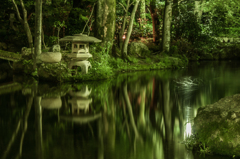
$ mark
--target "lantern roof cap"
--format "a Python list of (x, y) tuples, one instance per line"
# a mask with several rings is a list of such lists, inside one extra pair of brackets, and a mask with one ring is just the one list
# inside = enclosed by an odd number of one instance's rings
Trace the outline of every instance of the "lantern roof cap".
[(102, 40), (96, 38), (91, 36), (89, 36), (85, 34), (75, 34), (72, 36), (66, 36), (58, 40), (61, 42), (69, 41), (72, 42), (82, 42), (97, 43), (102, 42)]

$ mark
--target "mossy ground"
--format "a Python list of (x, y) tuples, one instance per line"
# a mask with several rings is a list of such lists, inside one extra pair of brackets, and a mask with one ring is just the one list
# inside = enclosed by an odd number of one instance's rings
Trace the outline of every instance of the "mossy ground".
[[(154, 55), (147, 58), (142, 58), (131, 57), (129, 58), (133, 61), (130, 63), (119, 58), (108, 57), (107, 61), (102, 61), (96, 57), (90, 60), (92, 67), (87, 74), (82, 74), (79, 69), (67, 69), (67, 64), (63, 62), (55, 64), (44, 64), (39, 65), (38, 70), (40, 80), (50, 81), (67, 82), (87, 81), (100, 80), (104, 79), (113, 78), (117, 74), (121, 72), (130, 72), (134, 71), (153, 70), (163, 69), (176, 68), (181, 68), (187, 66), (187, 60), (182, 59), (175, 57), (171, 57), (164, 55)], [(32, 60), (22, 60), (14, 63), (15, 72), (21, 73), (21, 71), (26, 74), (31, 75), (33, 71), (32, 68)]]

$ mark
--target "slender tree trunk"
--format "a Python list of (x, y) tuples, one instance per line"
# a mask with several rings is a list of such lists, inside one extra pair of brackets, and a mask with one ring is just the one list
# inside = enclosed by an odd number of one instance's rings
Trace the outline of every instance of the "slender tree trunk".
[(96, 37), (102, 40), (104, 44), (109, 43), (109, 41), (111, 46), (113, 43), (114, 36), (115, 30), (116, 12), (116, 0), (98, 0), (97, 2), (95, 15), (96, 19), (95, 27), (95, 31), (94, 33)]
[[(174, 15), (172, 15), (174, 19), (177, 19), (179, 15), (179, 10), (178, 6), (179, 0), (173, 0), (172, 13)], [(176, 34), (175, 38), (178, 39), (179, 37), (179, 31), (178, 26), (179, 28), (178, 24), (175, 25), (176, 29)]]
[(40, 63), (41, 46), (42, 44), (41, 36), (42, 30), (42, 0), (36, 0), (35, 9), (35, 41), (34, 45), (35, 49), (34, 60), (34, 70), (38, 69), (37, 68), (37, 63)]
[(27, 19), (27, 10), (26, 10), (24, 5), (23, 0), (20, 0), (20, 3), (22, 8), (23, 14), (23, 19), (21, 16), (17, 5), (15, 1), (16, 0), (12, 0), (12, 1), (14, 5), (15, 10), (19, 21), (20, 21), (23, 26), (27, 36), (29, 45), (30, 49), (31, 47), (31, 52), (33, 55), (33, 40), (31, 32)]
[(173, 17), (177, 17), (179, 15), (179, 11), (178, 4), (179, 0), (173, 0), (172, 12), (173, 16)]
[(60, 31), (60, 27), (57, 28), (58, 34), (57, 32), (58, 43), (59, 45), (59, 39)]
[[(195, 1), (195, 7), (194, 12), (197, 16), (198, 21), (200, 21), (202, 16), (202, 12), (203, 10), (201, 6), (202, 1), (200, 0), (199, 1)], [(204, 1), (203, 0), (203, 2), (204, 2)]]
[(141, 0), (140, 7), (140, 16), (142, 20), (145, 20), (146, 18), (146, 10), (145, 6), (146, 8), (145, 0)]
[(18, 31), (20, 30), (14, 25), (15, 18), (15, 14), (13, 13), (11, 13), (9, 18), (10, 24), (10, 26), (13, 30), (17, 32)]
[(42, 43), (45, 49), (46, 49), (46, 45), (44, 39), (44, 31), (42, 26), (41, 38), (42, 42)]
[(127, 49), (129, 40), (132, 32), (133, 24), (135, 16), (136, 11), (140, 0), (136, 0), (136, 2), (134, 6), (133, 10), (131, 14), (130, 21), (128, 29), (126, 38), (124, 42), (122, 52), (122, 56), (125, 57), (127, 56)]
[(169, 52), (170, 48), (170, 38), (171, 34), (170, 30), (171, 26), (172, 14), (172, 0), (165, 0), (165, 5), (164, 16), (163, 31), (162, 47), (162, 51)]
[(160, 21), (159, 21), (156, 9), (156, 0), (151, 0), (150, 3), (150, 9), (152, 21), (153, 29), (153, 42), (155, 42), (160, 39)]
[(124, 43), (123, 37), (126, 26), (126, 23), (128, 15), (128, 10), (130, 6), (130, 0), (128, 0), (127, 3), (127, 4), (124, 17), (123, 22), (119, 36), (120, 46), (121, 52), (123, 48), (123, 41)]
[(145, 0), (140, 0), (140, 27), (143, 28), (145, 20), (146, 20), (146, 5)]

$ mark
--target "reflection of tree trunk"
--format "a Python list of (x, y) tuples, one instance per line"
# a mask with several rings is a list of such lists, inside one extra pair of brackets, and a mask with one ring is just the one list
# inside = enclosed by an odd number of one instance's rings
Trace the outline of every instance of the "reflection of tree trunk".
[(139, 134), (135, 123), (133, 115), (132, 108), (129, 98), (127, 90), (127, 85), (126, 83), (123, 87), (123, 92), (124, 98), (126, 105), (127, 108), (129, 113), (131, 125), (132, 125), (134, 132), (136, 137), (139, 137)]
[(41, 97), (36, 97), (34, 98), (35, 114), (35, 135), (36, 145), (36, 149), (37, 155), (36, 153), (36, 158), (40, 159), (43, 158), (42, 149), (42, 145), (43, 147), (42, 142), (42, 109), (40, 104), (41, 100)]
[(63, 112), (66, 111), (67, 111), (68, 107), (68, 102), (67, 104), (66, 96), (62, 97), (61, 96), (62, 104), (63, 110), (62, 108)]
[(141, 88), (140, 97), (141, 95), (140, 111), (139, 114), (138, 123), (140, 126), (145, 127), (145, 103), (146, 91), (146, 87), (142, 87), (144, 88)]
[(25, 134), (27, 130), (28, 124), (27, 122), (28, 118), (31, 108), (33, 101), (33, 96), (29, 97), (27, 104), (27, 107), (24, 115), (23, 122), (23, 129), (20, 142), (19, 154), (18, 157), (20, 158), (22, 154), (22, 147), (24, 139)]
[[(113, 156), (115, 155), (111, 153), (114, 153), (115, 149), (115, 141), (116, 135), (115, 114), (115, 107), (113, 99), (113, 95), (112, 92), (110, 92), (108, 100), (110, 101), (106, 102), (110, 105), (106, 105), (104, 113), (105, 115), (104, 126), (106, 126), (105, 129), (105, 139), (107, 144), (106, 145), (106, 151), (107, 149), (109, 154), (110, 152), (111, 156)], [(107, 109), (108, 111), (108, 112), (106, 111)], [(107, 108), (108, 107), (108, 110)]]
[[(170, 148), (173, 137), (172, 120), (172, 107), (170, 103), (170, 94), (169, 81), (163, 81), (162, 83), (162, 87), (163, 101), (163, 114), (164, 118), (165, 134), (165, 148), (168, 149)], [(174, 154), (168, 154), (167, 158), (171, 158), (173, 157), (172, 155)]]
[(22, 147), (25, 134), (27, 130), (27, 122), (28, 118), (31, 108), (33, 101), (33, 96), (29, 97), (27, 104), (27, 107), (25, 111), (24, 115), (19, 121), (16, 128), (15, 132), (14, 132), (10, 141), (5, 152), (4, 153), (2, 159), (5, 159), (6, 158), (17, 135), (19, 131), (21, 124), (23, 125), (23, 128), (20, 142), (19, 153), (16, 158), (20, 158), (22, 154)]
[(8, 145), (5, 151), (4, 152), (3, 157), (2, 155), (2, 159), (5, 159), (7, 156), (11, 148), (13, 143), (14, 143), (16, 137), (19, 131), (22, 120), (21, 118), (18, 122), (16, 129), (12, 135), (12, 137), (8, 144)]
[(98, 122), (98, 159), (104, 159), (104, 150), (103, 135), (103, 125), (102, 120), (101, 118)]
[(172, 118), (170, 100), (170, 94), (169, 85), (169, 81), (164, 81), (162, 86), (163, 100), (164, 98), (163, 105), (164, 109), (163, 107), (164, 118), (165, 128), (166, 133), (169, 138), (168, 138), (169, 140), (172, 136), (171, 125)]
[[(129, 140), (131, 140), (131, 138), (129, 126), (128, 120), (126, 112), (125, 106), (123, 103), (123, 109), (124, 117), (125, 119), (124, 124), (126, 124), (127, 133), (128, 133)], [(122, 98), (122, 102), (125, 103), (124, 100), (123, 96)]]
[(159, 84), (158, 80), (153, 79), (152, 90), (152, 96), (150, 108), (150, 115), (149, 115), (152, 126), (156, 128), (158, 127), (156, 122), (155, 111), (157, 104), (157, 102), (162, 100), (162, 98), (159, 93)]

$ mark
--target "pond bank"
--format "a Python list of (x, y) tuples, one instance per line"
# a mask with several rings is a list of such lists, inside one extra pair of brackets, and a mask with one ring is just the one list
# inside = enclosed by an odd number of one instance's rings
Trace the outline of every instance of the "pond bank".
[[(98, 80), (112, 78), (117, 74), (123, 72), (141, 71), (148, 70), (171, 69), (186, 67), (189, 61), (186, 59), (176, 57), (172, 57), (164, 55), (153, 55), (146, 58), (142, 58), (130, 57), (132, 61), (131, 63), (125, 61), (120, 58), (95, 56), (94, 58), (89, 60), (92, 65), (92, 67), (87, 74), (82, 74), (80, 68), (70, 69), (68, 67), (67, 54), (62, 52), (62, 61), (58, 63), (42, 63), (38, 65), (38, 70), (39, 80), (47, 81), (62, 82), (70, 82), (94, 80)], [(25, 74), (34, 76), (32, 73), (34, 72), (33, 67), (33, 63), (30, 57), (26, 57), (17, 62), (13, 63), (13, 68), (14, 72), (18, 74), (22, 72)]]
[[(188, 61), (211, 60), (225, 60), (240, 59), (240, 48), (239, 44), (223, 43), (218, 47), (218, 52), (216, 49), (208, 52), (204, 51), (198, 54), (194, 54), (194, 52), (191, 56), (185, 55), (171, 54), (171, 56), (164, 54), (159, 54), (153, 55), (153, 53), (149, 53), (146, 55), (141, 57), (134, 55), (129, 56), (131, 62), (125, 61), (120, 58), (116, 58), (109, 55), (107, 55), (102, 52), (98, 52), (94, 49), (90, 51), (93, 55), (93, 58), (89, 59), (90, 63), (92, 64), (92, 68), (88, 74), (81, 74), (81, 69), (77, 68), (73, 69), (68, 68), (69, 59), (67, 59), (67, 53), (62, 52), (62, 58), (61, 62), (57, 63), (43, 63), (38, 66), (38, 70), (39, 80), (47, 81), (62, 82), (72, 82), (81, 81), (96, 80), (112, 78), (116, 74), (123, 72), (127, 72), (148, 70), (171, 69), (182, 68), (188, 66)], [(36, 72), (32, 69), (33, 63), (31, 59), (32, 57), (30, 53), (26, 51), (26, 52), (20, 54), (16, 54), (16, 57), (21, 57), (21, 60), (13, 63), (13, 67), (14, 73), (21, 74), (23, 73), (29, 75), (36, 76)], [(14, 58), (13, 57), (12, 53), (10, 58)], [(7, 53), (4, 53), (5, 58)], [(0, 54), (1, 57), (1, 51)]]

